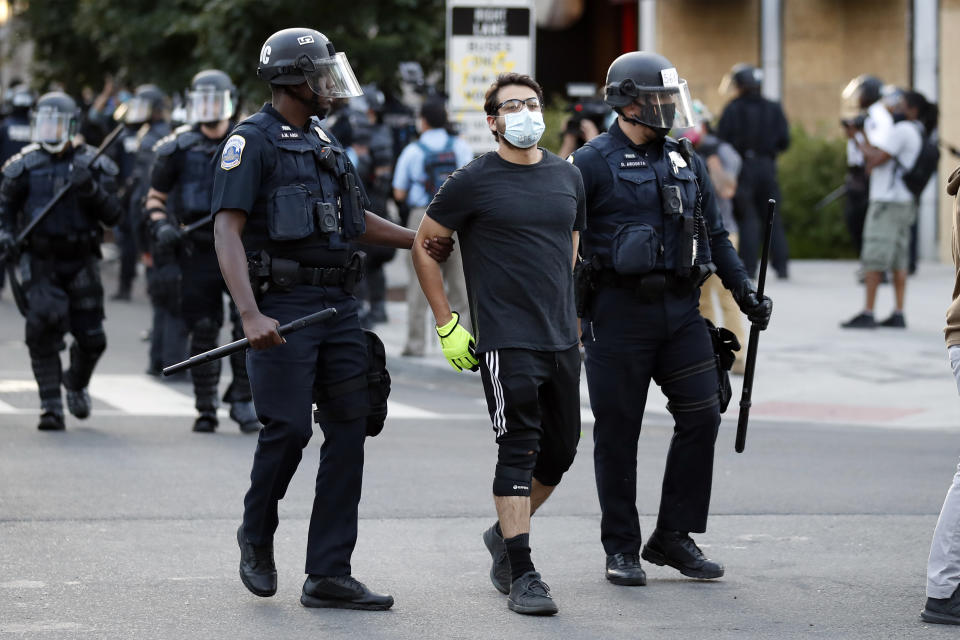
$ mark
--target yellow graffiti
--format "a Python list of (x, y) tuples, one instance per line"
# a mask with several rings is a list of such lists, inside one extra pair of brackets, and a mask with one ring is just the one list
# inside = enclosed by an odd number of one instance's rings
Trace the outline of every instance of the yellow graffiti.
[(450, 61), (451, 77), (459, 80), (458, 87), (464, 105), (481, 110), (486, 90), (499, 74), (512, 71), (516, 66), (516, 61), (508, 59), (508, 52), (502, 50), (485, 54), (469, 54), (464, 56), (458, 61), (454, 60)]

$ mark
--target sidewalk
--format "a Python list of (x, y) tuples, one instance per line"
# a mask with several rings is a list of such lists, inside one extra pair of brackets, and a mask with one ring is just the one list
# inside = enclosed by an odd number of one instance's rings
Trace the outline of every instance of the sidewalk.
[[(753, 391), (752, 417), (774, 422), (813, 421), (823, 423), (895, 428), (950, 429), (958, 424), (957, 392), (947, 360), (942, 331), (953, 285), (953, 268), (948, 265), (925, 262), (908, 282), (906, 312), (908, 329), (842, 330), (838, 324), (857, 313), (863, 306), (863, 287), (855, 282), (855, 261), (792, 261), (789, 281), (767, 280), (767, 292), (774, 301), (774, 313), (769, 329), (762, 334)], [(376, 327), (390, 358), (400, 358), (406, 335), (406, 308), (403, 302), (389, 302), (388, 307), (390, 322)], [(388, 266), (387, 281), (394, 292), (406, 285), (407, 273), (401, 254)], [(436, 342), (428, 340), (427, 357), (404, 360), (451, 371)], [(892, 286), (882, 285), (878, 294), (877, 318), (884, 319), (893, 307)], [(666, 401), (656, 385), (651, 385), (646, 411), (666, 416)], [(735, 394), (724, 420), (736, 422), (742, 377), (731, 376)], [(589, 399), (584, 375), (581, 385), (581, 400), (589, 423)]]

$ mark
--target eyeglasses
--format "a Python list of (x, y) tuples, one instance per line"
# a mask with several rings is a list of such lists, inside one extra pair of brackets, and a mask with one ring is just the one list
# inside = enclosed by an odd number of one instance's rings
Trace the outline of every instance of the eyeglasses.
[(502, 111), (503, 114), (508, 114), (517, 113), (523, 110), (524, 106), (530, 111), (537, 112), (541, 111), (542, 105), (537, 97), (532, 97), (524, 100), (516, 99), (509, 99), (504, 101), (495, 107), (495, 111)]

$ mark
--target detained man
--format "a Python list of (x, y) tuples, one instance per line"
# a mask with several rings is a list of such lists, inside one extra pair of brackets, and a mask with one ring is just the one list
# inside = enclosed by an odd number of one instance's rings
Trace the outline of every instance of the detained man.
[(457, 371), (479, 369), (498, 449), (492, 492), (499, 520), (483, 534), (483, 540), (494, 559), (490, 574), (494, 587), (508, 596), (508, 608), (522, 614), (553, 615), (558, 609), (530, 556), (530, 517), (549, 496), (572, 463), (580, 435), (579, 388), (580, 361), (573, 290), (572, 269), (581, 230), (585, 227), (585, 201), (580, 170), (536, 145), (544, 131), (541, 87), (527, 75), (511, 73), (500, 75), (487, 92), (484, 105), (488, 126), (499, 146), (451, 174), (429, 206), (418, 230), (418, 238), (459, 235), (472, 325), (476, 333), (476, 341), (459, 322), (461, 310), (452, 310), (445, 294), (440, 266), (425, 252), (414, 249), (413, 259), (418, 279), (434, 315), (444, 355)]

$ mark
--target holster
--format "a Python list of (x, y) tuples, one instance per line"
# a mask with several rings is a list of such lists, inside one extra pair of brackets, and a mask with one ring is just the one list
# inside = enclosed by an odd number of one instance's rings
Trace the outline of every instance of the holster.
[(590, 305), (594, 291), (596, 287), (595, 277), (595, 270), (592, 263), (584, 260), (578, 260), (574, 268), (573, 275), (576, 315), (581, 318), (585, 317)]
[[(387, 401), (391, 388), (391, 379), (386, 367), (385, 349), (382, 342), (373, 331), (364, 330), (367, 346), (367, 369), (365, 373), (350, 379), (326, 386), (315, 385), (313, 389), (313, 399), (317, 407), (314, 413), (314, 420), (318, 423), (348, 421), (363, 417), (367, 418), (366, 431), (367, 435), (372, 437), (377, 435), (382, 431), (387, 414)], [(363, 389), (367, 391), (365, 401), (348, 406), (335, 402), (337, 398)]]
[(729, 377), (729, 372), (736, 358), (736, 352), (742, 348), (734, 332), (722, 327), (716, 327), (710, 320), (705, 319), (712, 343), (719, 381), (718, 393), (720, 401), (720, 413), (725, 412), (732, 397), (732, 389)]

